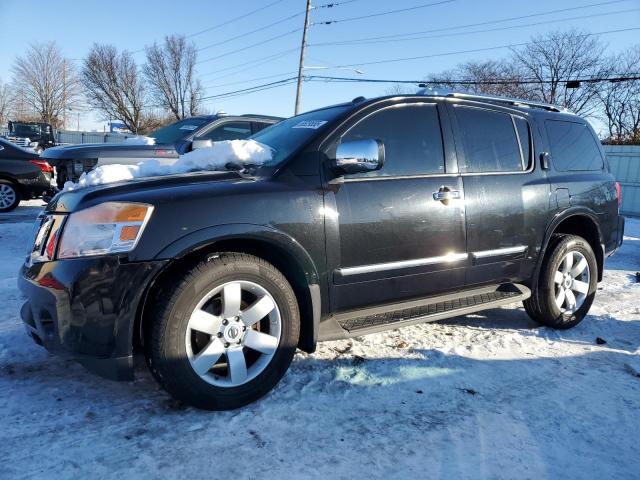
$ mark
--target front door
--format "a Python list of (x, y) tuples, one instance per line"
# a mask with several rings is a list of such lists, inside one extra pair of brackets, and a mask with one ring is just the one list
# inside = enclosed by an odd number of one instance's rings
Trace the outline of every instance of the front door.
[(444, 111), (436, 103), (415, 102), (389, 103), (370, 107), (355, 118), (332, 147), (344, 141), (359, 139), (380, 139), (385, 145), (385, 164), (379, 171), (347, 175), (332, 180), (325, 198), (325, 210), (334, 214), (325, 214), (328, 271), (330, 278), (332, 311), (343, 311), (367, 305), (380, 304), (431, 295), (464, 286), (467, 257), (465, 250), (464, 197), (462, 181), (455, 171), (455, 159), (452, 155), (450, 128)]

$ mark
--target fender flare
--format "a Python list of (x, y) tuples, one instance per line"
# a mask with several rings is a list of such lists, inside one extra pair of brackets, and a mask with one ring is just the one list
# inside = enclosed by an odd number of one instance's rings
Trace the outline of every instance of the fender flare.
[(285, 251), (294, 257), (304, 272), (308, 285), (318, 284), (319, 280), (318, 272), (312, 258), (300, 243), (288, 234), (269, 226), (243, 223), (237, 224), (226, 224), (207, 227), (190, 233), (174, 241), (155, 255), (154, 259), (173, 259), (180, 258), (201, 248), (218, 242), (236, 239), (262, 241), (273, 245)]
[[(556, 213), (548, 224), (545, 232), (540, 252), (538, 256), (534, 273), (534, 280), (533, 285), (537, 285), (540, 271), (542, 267), (542, 262), (546, 255), (547, 248), (553, 234), (558, 226), (564, 221), (572, 217), (580, 216), (587, 217), (592, 221), (596, 228), (598, 238), (598, 242), (601, 249), (602, 258), (604, 258), (604, 250), (602, 232), (601, 232), (597, 215), (591, 210), (585, 207), (579, 206), (574, 206), (566, 209), (560, 212)], [(598, 275), (599, 280), (603, 272), (600, 271)], [(601, 271), (604, 265), (599, 265)], [(595, 252), (597, 257), (598, 259), (598, 252)]]

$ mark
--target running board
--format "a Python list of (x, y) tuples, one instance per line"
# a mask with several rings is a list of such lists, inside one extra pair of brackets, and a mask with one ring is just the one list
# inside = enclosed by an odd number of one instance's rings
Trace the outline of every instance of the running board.
[(321, 340), (329, 340), (357, 336), (419, 323), (434, 321), (502, 306), (521, 301), (530, 297), (531, 293), (526, 286), (518, 284), (502, 284), (459, 292), (458, 293), (387, 305), (346, 312), (337, 314), (322, 322), (320, 336)]

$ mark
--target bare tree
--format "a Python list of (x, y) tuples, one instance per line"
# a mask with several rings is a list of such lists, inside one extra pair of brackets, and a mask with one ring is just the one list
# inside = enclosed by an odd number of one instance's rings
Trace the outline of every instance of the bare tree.
[(87, 98), (90, 104), (102, 113), (103, 117), (107, 120), (121, 120), (132, 132), (144, 133), (155, 126), (157, 122), (154, 116), (145, 114), (144, 110), (145, 92), (143, 81), (137, 66), (130, 53), (125, 51), (119, 54), (116, 48), (111, 45), (94, 44), (84, 61), (81, 75)]
[(9, 120), (9, 116), (12, 111), (14, 103), (14, 97), (11, 89), (9, 85), (1, 80), (0, 81), (0, 126), (5, 126), (8, 120)]
[(32, 44), (25, 55), (17, 58), (13, 67), (13, 84), (22, 91), (23, 100), (30, 108), (34, 110), (42, 121), (56, 125), (60, 125), (65, 116), (65, 111), (76, 103), (79, 97), (79, 84), (73, 63), (64, 57), (54, 41), (46, 44)]
[(145, 77), (149, 83), (154, 103), (170, 112), (178, 120), (196, 114), (200, 105), (202, 94), (202, 87), (200, 83), (195, 77), (195, 67), (197, 56), (195, 45), (187, 42), (185, 36), (174, 35), (165, 37), (164, 45), (154, 45), (146, 49), (147, 62), (144, 68)]
[(523, 98), (528, 95), (521, 73), (514, 64), (505, 60), (490, 60), (479, 62), (472, 61), (457, 66), (453, 69), (429, 76), (426, 82), (436, 87), (450, 88), (455, 90), (494, 95), (498, 95)]
[(563, 106), (580, 115), (592, 115), (597, 108), (598, 83), (583, 83), (577, 88), (567, 88), (567, 81), (598, 77), (605, 72), (603, 60), (604, 47), (598, 38), (575, 30), (555, 32), (534, 37), (530, 43), (520, 49), (514, 49), (512, 62), (521, 75), (531, 82), (526, 84), (526, 96), (530, 99), (538, 100)]
[[(611, 143), (625, 143), (640, 144), (640, 80), (630, 80), (628, 81), (616, 81), (604, 83), (602, 88), (598, 90), (598, 95), (602, 108), (602, 116), (607, 126), (609, 138), (606, 140)], [(640, 70), (640, 44), (620, 54), (612, 56), (608, 60), (607, 73), (609, 77), (626, 78), (637, 77)]]

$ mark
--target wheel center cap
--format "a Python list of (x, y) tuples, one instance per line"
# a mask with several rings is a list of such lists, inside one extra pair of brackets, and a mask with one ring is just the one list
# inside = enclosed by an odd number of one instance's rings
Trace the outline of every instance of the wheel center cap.
[(223, 335), (227, 343), (237, 343), (241, 339), (243, 331), (241, 327), (238, 323), (234, 322), (226, 326), (223, 332)]
[(564, 287), (566, 288), (570, 288), (573, 282), (573, 280), (570, 275), (566, 275), (564, 281)]

